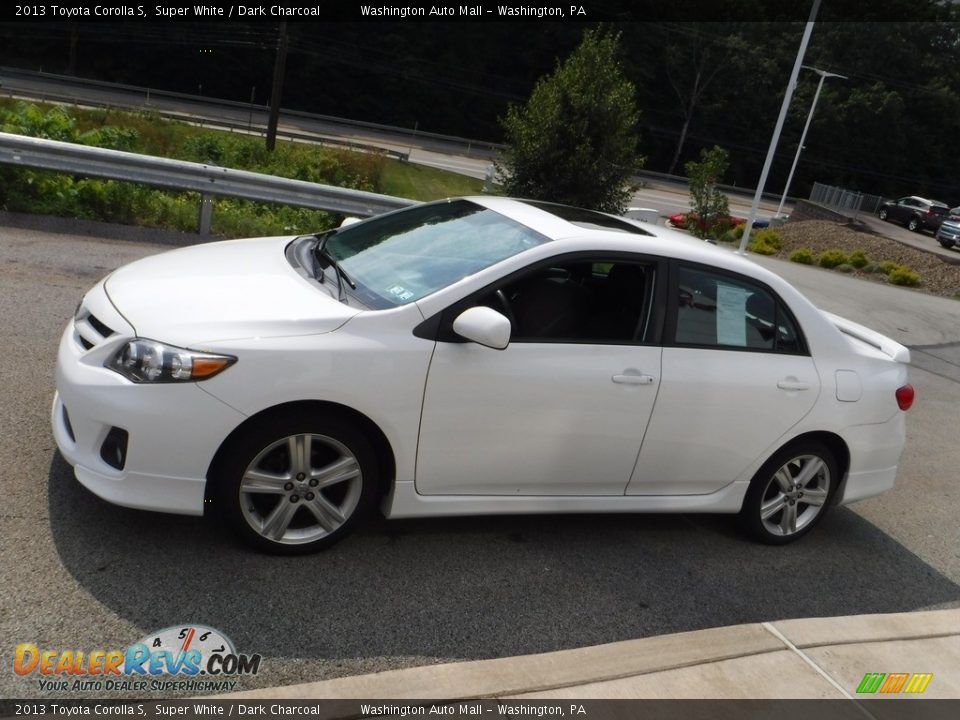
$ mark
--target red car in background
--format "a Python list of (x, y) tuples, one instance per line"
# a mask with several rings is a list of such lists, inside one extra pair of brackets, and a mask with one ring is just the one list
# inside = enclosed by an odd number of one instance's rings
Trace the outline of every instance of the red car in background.
[[(695, 213), (692, 212), (688, 213), (677, 213), (670, 216), (667, 224), (675, 228), (689, 230), (695, 226), (701, 231), (705, 230), (705, 222)], [(741, 217), (728, 215), (718, 217), (717, 222), (730, 227), (747, 223), (746, 219)], [(754, 227), (762, 228), (769, 226), (769, 219), (757, 217), (754, 221)]]

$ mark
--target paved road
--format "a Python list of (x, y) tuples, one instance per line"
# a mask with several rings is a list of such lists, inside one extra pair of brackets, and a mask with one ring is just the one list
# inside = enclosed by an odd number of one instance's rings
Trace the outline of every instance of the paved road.
[(857, 219), (864, 224), (872, 231), (880, 235), (894, 239), (903, 244), (935, 254), (954, 264), (960, 264), (960, 252), (955, 249), (945, 249), (934, 238), (932, 233), (926, 232), (915, 233), (908, 230), (903, 226), (895, 223), (883, 221), (874, 215), (860, 214)]
[[(79, 487), (56, 452), (48, 428), (55, 350), (60, 331), (85, 289), (113, 267), (164, 248), (0, 229), (0, 369), (5, 391), (0, 407), (0, 486), (5, 500), (0, 518), (0, 636), (7, 641), (8, 659), (0, 673), (0, 696), (36, 696), (37, 686), (10, 673), (9, 648), (27, 640), (48, 648), (101, 649), (123, 647), (150, 631), (185, 622), (203, 623), (224, 631), (242, 651), (264, 654), (264, 673), (243, 688), (321, 679), (455, 659), (478, 659), (582, 646), (691, 629), (803, 616), (826, 616), (960, 606), (960, 490), (955, 482), (960, 458), (955, 432), (960, 383), (919, 369), (912, 373), (918, 392), (899, 484), (892, 494), (835, 512), (809, 539), (782, 549), (745, 542), (726, 518), (702, 516), (577, 516), (378, 521), (326, 553), (306, 558), (274, 558), (250, 553), (208, 521), (122, 509), (106, 504)], [(891, 287), (862, 285), (844, 276), (784, 265), (820, 303), (924, 345), (960, 342), (960, 304)]]

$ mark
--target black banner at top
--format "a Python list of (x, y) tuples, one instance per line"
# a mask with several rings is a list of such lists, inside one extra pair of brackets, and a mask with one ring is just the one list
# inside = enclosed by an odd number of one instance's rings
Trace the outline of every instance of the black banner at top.
[[(474, 22), (545, 22), (742, 21), (806, 21), (814, 0), (787, 3), (782, 0), (576, 0), (519, 2), (515, 0), (469, 0), (464, 3), (387, 2), (375, 0), (281, 0), (237, 2), (226, 0), (203, 0), (191, 3), (180, 0), (144, 1), (138, 0), (64, 0), (56, 2), (4, 3), (0, 7), (0, 22), (53, 22), (94, 21), (105, 22), (248, 21), (399, 22), (463, 21)], [(906, 22), (958, 20), (960, 12), (956, 4), (925, 0), (822, 0), (818, 21), (877, 21)]]

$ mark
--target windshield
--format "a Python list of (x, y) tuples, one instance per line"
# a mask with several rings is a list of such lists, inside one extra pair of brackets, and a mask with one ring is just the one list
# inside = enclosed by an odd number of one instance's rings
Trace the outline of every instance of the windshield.
[(325, 249), (340, 265), (357, 286), (355, 292), (363, 302), (379, 310), (412, 302), (509, 257), (547, 241), (546, 237), (515, 221), (467, 200), (455, 200), (419, 206), (344, 228), (329, 237)]

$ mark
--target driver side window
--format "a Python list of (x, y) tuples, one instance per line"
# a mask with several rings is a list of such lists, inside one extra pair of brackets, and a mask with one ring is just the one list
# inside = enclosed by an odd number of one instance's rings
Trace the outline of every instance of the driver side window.
[(650, 319), (655, 273), (653, 264), (615, 260), (578, 260), (540, 268), (499, 288), (482, 299), (480, 303), (505, 314), (512, 323), (511, 342), (542, 342), (632, 344), (642, 342), (647, 332)]

